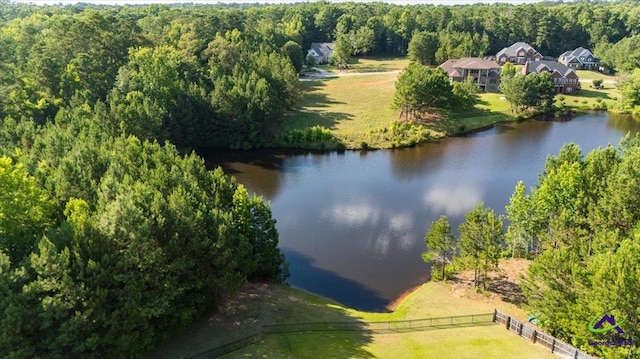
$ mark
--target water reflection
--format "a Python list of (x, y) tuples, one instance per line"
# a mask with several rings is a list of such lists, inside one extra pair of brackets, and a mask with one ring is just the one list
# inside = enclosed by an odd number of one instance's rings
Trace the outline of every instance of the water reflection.
[(388, 312), (386, 299), (382, 297), (375, 291), (362, 285), (358, 282), (343, 277), (334, 272), (323, 269), (316, 266), (315, 260), (311, 257), (289, 248), (285, 248), (281, 250), (285, 255), (290, 266), (297, 269), (291, 272), (289, 281), (292, 285), (316, 293), (323, 293), (323, 295), (349, 307), (356, 307), (362, 310), (378, 312)]
[(629, 115), (615, 114), (609, 114), (609, 120), (607, 123), (610, 127), (623, 132), (637, 133), (640, 132), (640, 116), (629, 117)]
[(502, 214), (517, 182), (523, 179), (528, 187), (535, 185), (548, 155), (557, 154), (564, 143), (575, 142), (581, 146), (585, 154), (594, 148), (617, 143), (628, 131), (639, 132), (640, 125), (629, 118), (608, 118), (606, 114), (589, 114), (566, 122), (544, 122), (530, 121), (500, 125), (484, 132), (400, 150), (363, 152), (355, 151), (322, 154), (311, 152), (273, 151), (218, 153), (206, 159), (208, 165), (220, 165), (248, 188), (272, 200), (272, 209), (280, 235), (280, 245), (290, 256), (291, 284), (361, 309), (379, 307), (381, 302), (390, 302), (403, 292), (425, 280), (430, 269), (420, 258), (425, 249), (424, 236), (431, 222), (443, 214), (448, 215), (454, 231), (463, 220), (464, 214), (480, 201)]
[(404, 180), (410, 180), (421, 176), (427, 173), (434, 172), (441, 166), (444, 156), (447, 151), (448, 141), (437, 141), (439, 142), (427, 143), (419, 146), (402, 149), (389, 150), (388, 153), (390, 159), (391, 167), (396, 178)]
[(473, 206), (482, 200), (483, 196), (479, 186), (475, 186), (469, 183), (462, 183), (460, 184), (444, 184), (432, 187), (426, 190), (422, 197), (424, 205), (432, 212), (444, 214), (448, 216), (461, 216), (473, 208)]
[(359, 227), (365, 225), (373, 225), (379, 221), (381, 214), (381, 208), (371, 203), (348, 203), (336, 203), (330, 207), (322, 210), (321, 215), (324, 218), (328, 219), (334, 226)]

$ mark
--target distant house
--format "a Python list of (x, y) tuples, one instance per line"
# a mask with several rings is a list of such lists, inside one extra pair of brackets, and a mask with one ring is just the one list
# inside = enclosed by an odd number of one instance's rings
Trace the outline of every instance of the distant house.
[(572, 51), (566, 51), (559, 57), (558, 62), (559, 62), (571, 68), (575, 69), (598, 70), (600, 67), (600, 60), (593, 55), (589, 50), (582, 47), (578, 47), (578, 48)]
[(335, 48), (335, 42), (325, 43), (320, 43), (314, 42), (308, 51), (307, 58), (309, 55), (313, 57), (316, 64), (322, 64), (329, 63), (329, 59), (334, 48)]
[(537, 61), (542, 60), (543, 56), (534, 48), (528, 44), (524, 42), (517, 42), (512, 45), (501, 50), (496, 54), (496, 61), (501, 65), (507, 62), (523, 65), (528, 61)]
[(553, 61), (544, 61), (530, 61), (526, 62), (522, 69), (522, 73), (526, 75), (533, 73), (539, 74), (543, 72), (549, 72), (553, 80), (557, 92), (560, 93), (570, 94), (575, 92), (580, 89), (579, 78), (575, 70), (563, 64)]
[(469, 77), (474, 78), (475, 82), (483, 91), (490, 92), (498, 92), (498, 87), (500, 79), (500, 67), (493, 61), (484, 60), (480, 58), (476, 58), (468, 57), (469, 58), (454, 59), (450, 59), (439, 66), (449, 75), (450, 82), (460, 82), (464, 81)]

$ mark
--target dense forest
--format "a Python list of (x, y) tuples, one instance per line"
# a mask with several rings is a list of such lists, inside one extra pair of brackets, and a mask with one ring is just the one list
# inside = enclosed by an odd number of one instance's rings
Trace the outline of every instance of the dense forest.
[(401, 6), (379, 3), (309, 3), (293, 5), (249, 6), (165, 6), (161, 5), (116, 7), (74, 6), (59, 7), (16, 5), (2, 0), (0, 8), (0, 119), (9, 117), (17, 122), (32, 121), (38, 126), (53, 121), (61, 108), (83, 105), (105, 107), (108, 125), (116, 131), (145, 139), (169, 140), (180, 148), (216, 147), (251, 148), (277, 144), (281, 120), (294, 105), (298, 94), (298, 73), (302, 67), (307, 49), (312, 41), (337, 41), (336, 57), (415, 54), (420, 49), (421, 63), (436, 65), (450, 57), (490, 55), (517, 41), (527, 41), (545, 55), (556, 57), (563, 52), (581, 46), (591, 48), (609, 66), (619, 71), (629, 72), (640, 65), (640, 8), (636, 2), (613, 2), (543, 3), (515, 6), (505, 4), (462, 6)]
[(522, 181), (517, 185), (507, 210), (510, 223), (506, 236), (514, 252), (533, 252), (536, 258), (529, 268), (522, 287), (533, 313), (538, 313), (540, 324), (555, 334), (579, 347), (607, 358), (638, 358), (640, 354), (637, 345), (617, 346), (591, 346), (588, 341), (611, 341), (612, 332), (599, 334), (589, 331), (588, 321), (604, 313), (615, 314), (619, 325), (624, 328), (624, 335), (614, 336), (614, 341), (631, 340), (636, 344), (640, 339), (640, 211), (640, 172), (640, 137), (625, 137), (618, 147), (599, 148), (584, 156), (576, 144), (565, 145), (558, 155), (549, 158), (538, 182), (528, 194)]
[[(248, 279), (280, 280), (286, 276), (285, 260), (277, 248), (278, 236), (268, 205), (218, 170), (208, 172), (199, 156), (185, 154), (189, 149), (204, 147), (252, 148), (277, 144), (281, 119), (293, 108), (299, 95), (298, 76), (311, 41), (338, 41), (344, 61), (355, 55), (405, 55), (415, 35), (431, 43), (425, 62), (438, 61), (448, 57), (491, 54), (516, 41), (528, 41), (544, 54), (554, 56), (579, 46), (595, 48), (596, 55), (621, 72), (640, 66), (640, 6), (636, 2), (452, 6), (329, 3), (259, 6), (23, 6), (0, 0), (0, 317), (0, 356), (8, 358), (60, 357), (138, 357), (166, 336), (179, 331)], [(575, 155), (567, 165), (560, 161), (542, 177), (560, 180), (556, 171), (574, 171), (577, 183), (596, 186), (573, 199), (569, 194), (543, 208), (583, 211), (598, 207), (592, 191), (606, 187), (609, 212), (595, 212), (596, 237), (586, 234), (592, 223), (565, 214), (561, 221), (539, 222), (536, 228), (554, 229), (554, 250), (540, 256), (561, 264), (557, 271), (579, 270), (573, 287), (556, 287), (537, 303), (535, 287), (530, 289), (532, 305), (542, 308), (555, 294), (569, 317), (554, 317), (553, 311), (545, 312), (557, 333), (573, 334), (569, 321), (573, 320), (580, 288), (595, 289), (587, 280), (615, 275), (596, 268), (593, 276), (578, 264), (605, 261), (637, 251), (636, 208), (628, 186), (638, 177), (632, 165), (638, 146), (629, 145), (620, 153), (607, 148), (595, 167)], [(603, 170), (609, 177), (588, 177), (586, 170)], [(638, 293), (616, 303), (623, 309)], [(605, 218), (611, 218), (617, 226), (607, 228)], [(625, 283), (626, 288), (637, 288), (639, 283)], [(628, 206), (621, 212), (615, 212), (616, 205)]]

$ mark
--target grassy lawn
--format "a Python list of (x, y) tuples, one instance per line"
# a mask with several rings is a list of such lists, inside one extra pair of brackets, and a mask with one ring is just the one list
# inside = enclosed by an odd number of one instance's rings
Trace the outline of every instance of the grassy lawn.
[[(347, 76), (302, 82), (302, 95), (296, 109), (284, 117), (284, 130), (302, 130), (315, 126), (321, 126), (330, 130), (335, 139), (350, 149), (362, 148), (365, 142), (369, 148), (395, 148), (399, 143), (397, 138), (389, 135), (391, 122), (398, 120), (397, 113), (392, 107), (397, 73), (375, 73), (400, 70), (409, 64), (407, 58), (360, 58), (347, 70), (341, 71), (325, 65), (321, 67), (328, 71), (341, 72)], [(481, 93), (479, 104), (471, 110), (453, 112), (442, 120), (437, 120), (426, 123), (428, 138), (438, 138), (446, 135), (466, 132), (485, 127), (495, 123), (516, 120), (502, 94), (488, 93)], [(578, 94), (557, 96), (556, 106), (581, 110), (589, 110), (610, 108), (620, 96), (615, 84), (616, 77), (591, 71), (578, 71), (581, 81), (582, 89)], [(604, 79), (603, 89), (595, 89), (590, 87), (592, 79)]]
[(556, 97), (556, 104), (558, 107), (562, 107), (562, 101), (558, 100), (563, 97), (564, 97), (563, 103), (568, 107), (583, 110), (602, 109), (603, 104), (606, 106), (605, 109), (611, 107), (617, 100), (620, 96), (620, 92), (614, 84), (608, 83), (604, 83), (601, 89), (590, 88), (591, 82), (581, 80), (581, 90), (573, 95), (564, 95)]
[(409, 64), (409, 60), (405, 57), (370, 57), (368, 58), (354, 58), (347, 68), (342, 70), (328, 64), (318, 65), (314, 66), (325, 71), (337, 74), (341, 73), (356, 72), (380, 72), (397, 71), (401, 70)]
[[(583, 70), (576, 70), (577, 74), (581, 80), (583, 79), (590, 83), (591, 83), (591, 80), (596, 79), (601, 79), (605, 81), (616, 81), (617, 77), (613, 75), (608, 75), (601, 73), (597, 71)], [(584, 83), (583, 81), (583, 85), (584, 87)]]
[(449, 133), (457, 133), (485, 127), (500, 122), (517, 120), (512, 113), (508, 102), (504, 98), (502, 94), (492, 93), (480, 93), (480, 103), (474, 109), (467, 111), (461, 111), (455, 112), (446, 120), (439, 124), (434, 124), (434, 129)]
[[(373, 148), (393, 148), (393, 142), (385, 134), (392, 121), (398, 120), (397, 111), (391, 108), (395, 90), (395, 83), (398, 73), (369, 74), (338, 77), (301, 82), (302, 96), (295, 109), (284, 118), (284, 130), (302, 130), (318, 125), (329, 129), (336, 138), (348, 148), (359, 148), (363, 141)], [(490, 124), (513, 119), (507, 102), (501, 99), (499, 94), (481, 94), (481, 103), (471, 111), (455, 113), (447, 120), (432, 122), (427, 125), (431, 138), (443, 137), (446, 133), (454, 133), (484, 127)], [(360, 59), (361, 65), (371, 69), (389, 69), (401, 66), (407, 60), (370, 60)]]
[(542, 347), (528, 342), (498, 325), (490, 324), (480, 326), (438, 329), (402, 333), (374, 331), (368, 330), (364, 321), (405, 320), (471, 314), (490, 313), (496, 307), (521, 319), (526, 313), (509, 303), (497, 302), (480, 294), (460, 295), (452, 284), (436, 283), (426, 283), (406, 297), (393, 313), (368, 313), (346, 308), (329, 300), (283, 285), (250, 284), (242, 290), (238, 298), (225, 302), (220, 311), (204, 318), (179, 336), (172, 338), (149, 354), (148, 358), (174, 358), (187, 357), (252, 334), (263, 324), (312, 321), (351, 321), (363, 326), (361, 331), (266, 334), (262, 341), (229, 354), (224, 358), (251, 357), (304, 358), (399, 358), (419, 358), (423, 357), (454, 358), (506, 357), (533, 358), (555, 358)]
[(348, 72), (375, 72), (394, 71), (401, 70), (405, 67), (409, 65), (409, 60), (405, 57), (400, 58), (390, 57), (372, 57), (370, 58), (360, 58), (356, 59), (355, 63), (349, 65)]
[(349, 148), (358, 148), (361, 141), (366, 141), (373, 147), (389, 148), (389, 143), (382, 141), (376, 141), (367, 137), (369, 131), (386, 127), (397, 118), (397, 113), (392, 108), (392, 101), (395, 91), (395, 82), (398, 74), (376, 74), (357, 76), (348, 76), (311, 81), (301, 82), (303, 95), (295, 110), (284, 118), (284, 129), (288, 130), (297, 129), (303, 129), (317, 125), (325, 127), (331, 130), (333, 134)]

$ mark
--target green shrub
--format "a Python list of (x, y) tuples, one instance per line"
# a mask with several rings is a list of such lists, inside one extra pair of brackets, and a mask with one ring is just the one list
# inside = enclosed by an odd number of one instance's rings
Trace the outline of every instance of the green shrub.
[(289, 130), (279, 135), (275, 139), (274, 146), (313, 149), (344, 149), (345, 145), (334, 136), (329, 129), (321, 126), (314, 126), (301, 130)]

